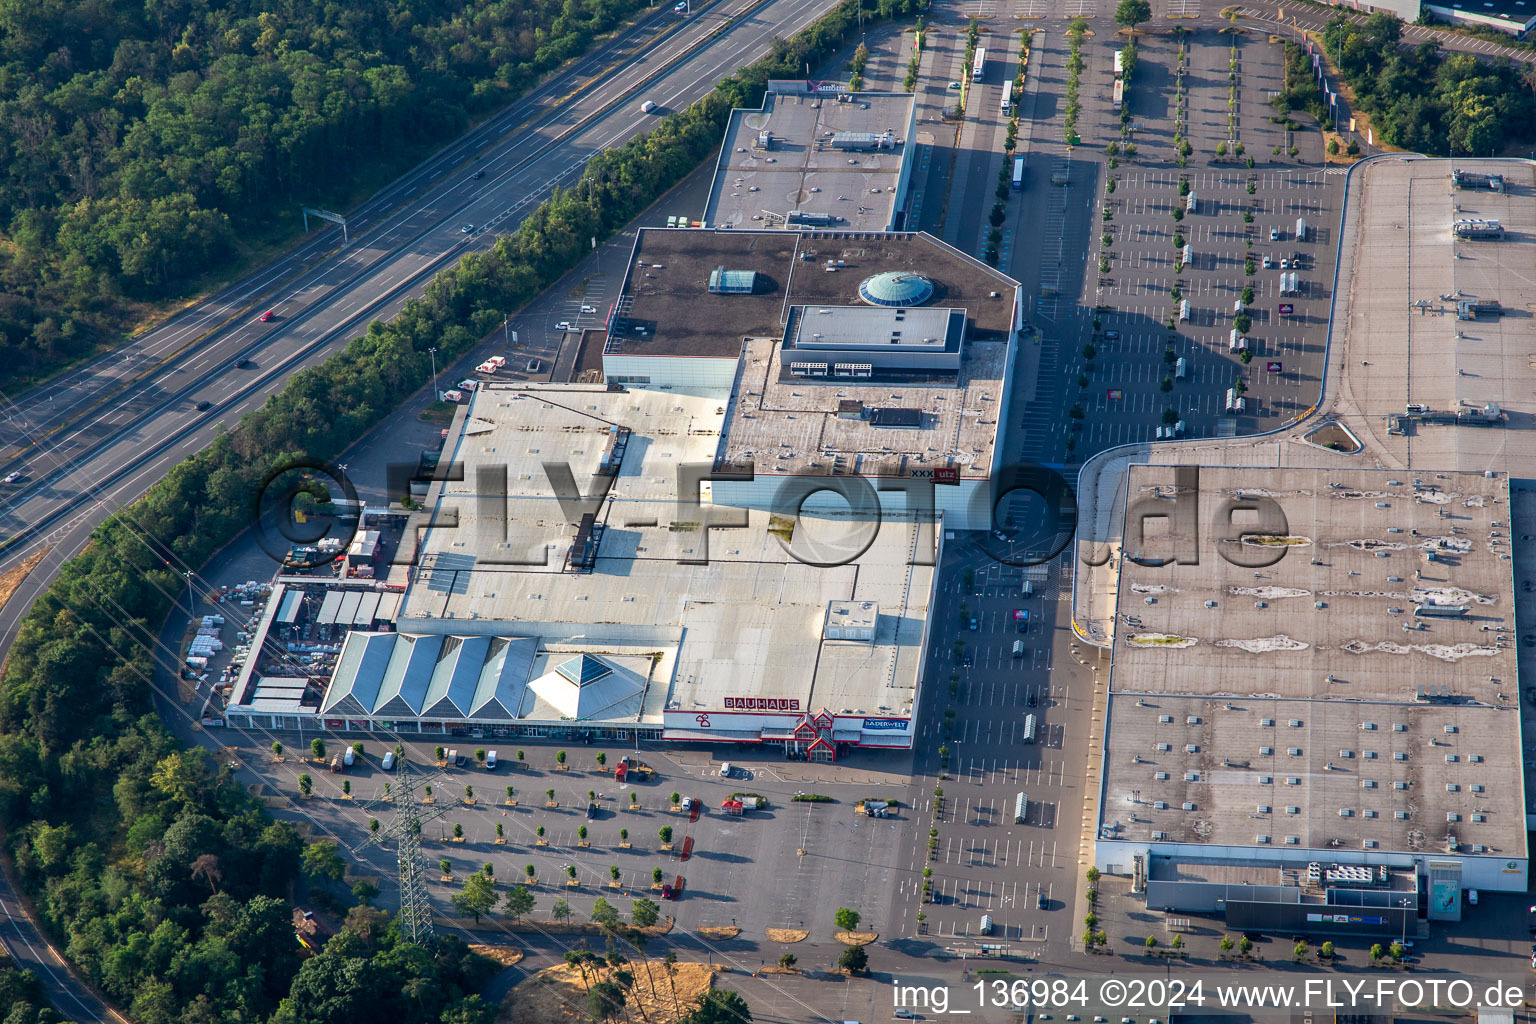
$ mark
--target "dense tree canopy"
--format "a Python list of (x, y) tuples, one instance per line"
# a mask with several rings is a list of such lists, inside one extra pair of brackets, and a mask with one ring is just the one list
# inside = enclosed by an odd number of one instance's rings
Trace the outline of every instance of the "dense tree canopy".
[(0, 271), (0, 384), (113, 340), (139, 300), (158, 300), (185, 290), (191, 278), (212, 268), (216, 273), (249, 237), (268, 235), (278, 214), (292, 218), (295, 205), (346, 199), (362, 169), (393, 168), (462, 131), (470, 118), (506, 101), (644, 4), (637, 0), (330, 0), (14, 0), (0, 4), (0, 227)]
[(1507, 61), (1491, 62), (1463, 53), (1444, 55), (1429, 41), (1407, 51), (1399, 47), (1402, 23), (1394, 16), (1377, 12), (1358, 24), (1339, 14), (1326, 25), (1323, 37), (1328, 56), (1353, 91), (1358, 107), (1369, 114), (1377, 137), (1390, 145), (1434, 155), (1490, 155), (1500, 152), (1509, 143), (1536, 137), (1536, 103), (1530, 83)]

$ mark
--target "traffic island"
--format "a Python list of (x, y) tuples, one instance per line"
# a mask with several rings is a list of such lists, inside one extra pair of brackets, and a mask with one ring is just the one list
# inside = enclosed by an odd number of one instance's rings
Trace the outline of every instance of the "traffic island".
[(808, 930), (772, 928), (766, 928), (765, 933), (770, 941), (781, 943), (797, 943), (805, 940), (809, 935)]
[(861, 946), (870, 944), (878, 939), (878, 932), (860, 932), (838, 931), (834, 933), (834, 938), (839, 942), (851, 946)]

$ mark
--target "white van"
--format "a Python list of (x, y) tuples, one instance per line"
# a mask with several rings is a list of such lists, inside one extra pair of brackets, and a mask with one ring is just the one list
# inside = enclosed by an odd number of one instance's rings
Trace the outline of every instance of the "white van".
[(1002, 98), (1000, 105), (1001, 112), (1005, 115), (1009, 114), (1011, 106), (1011, 100), (1009, 95), (1005, 94)]
[(493, 771), (497, 768), (498, 762), (498, 751), (494, 750), (490, 750), (487, 754), (485, 765), (487, 770)]
[(392, 770), (395, 766), (396, 756), (392, 750), (385, 754), (381, 764), (382, 769), (386, 771)]
[(734, 771), (734, 767), (731, 763), (727, 762), (722, 764), (720, 770), (720, 776), (723, 778), (729, 778), (733, 777)]
[(354, 766), (356, 754), (354, 749), (349, 746), (343, 750), (343, 762), (344, 766), (349, 767)]

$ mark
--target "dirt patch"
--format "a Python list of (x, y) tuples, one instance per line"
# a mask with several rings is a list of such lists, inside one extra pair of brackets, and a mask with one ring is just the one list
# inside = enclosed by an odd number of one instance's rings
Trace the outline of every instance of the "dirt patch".
[[(605, 965), (588, 967), (585, 976), (571, 965), (559, 964), (545, 969), (514, 987), (503, 1002), (496, 1024), (590, 1024), (587, 993), (591, 985), (610, 978), (612, 970)], [(635, 960), (626, 965), (633, 975), (634, 983), (628, 994), (628, 1006), (634, 1018), (654, 1024), (677, 1024), (690, 1014), (698, 997), (712, 988), (715, 969), (710, 965), (680, 961), (670, 967), (656, 960), (644, 961)]]
[(18, 565), (0, 575), (0, 608), (3, 608), (15, 591), (48, 553), (52, 548), (45, 548)]
[(787, 943), (795, 943), (805, 940), (809, 934), (807, 930), (790, 929), (766, 928), (766, 935), (772, 942)]
[(856, 932), (838, 931), (833, 934), (836, 940), (843, 944), (860, 946), (872, 943), (879, 937), (877, 932)]
[(723, 940), (736, 938), (740, 934), (741, 928), (733, 926), (703, 926), (696, 930), (700, 936), (714, 940)]
[(513, 947), (469, 944), (470, 951), (486, 957), (505, 967), (514, 965), (524, 958), (524, 953), (520, 950)]

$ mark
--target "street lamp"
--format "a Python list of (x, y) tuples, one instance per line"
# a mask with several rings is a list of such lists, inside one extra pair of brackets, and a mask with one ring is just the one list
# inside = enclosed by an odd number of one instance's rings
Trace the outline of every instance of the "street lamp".
[(194, 602), (192, 586), (192, 580), (194, 575), (193, 571), (188, 570), (183, 573), (187, 581), (188, 605), (188, 613), (190, 617), (194, 611)]
[(438, 390), (437, 375), (435, 360), (436, 347), (430, 347), (429, 352), (432, 363), (432, 374), (433, 382), (434, 400), (441, 401), (441, 396)]

